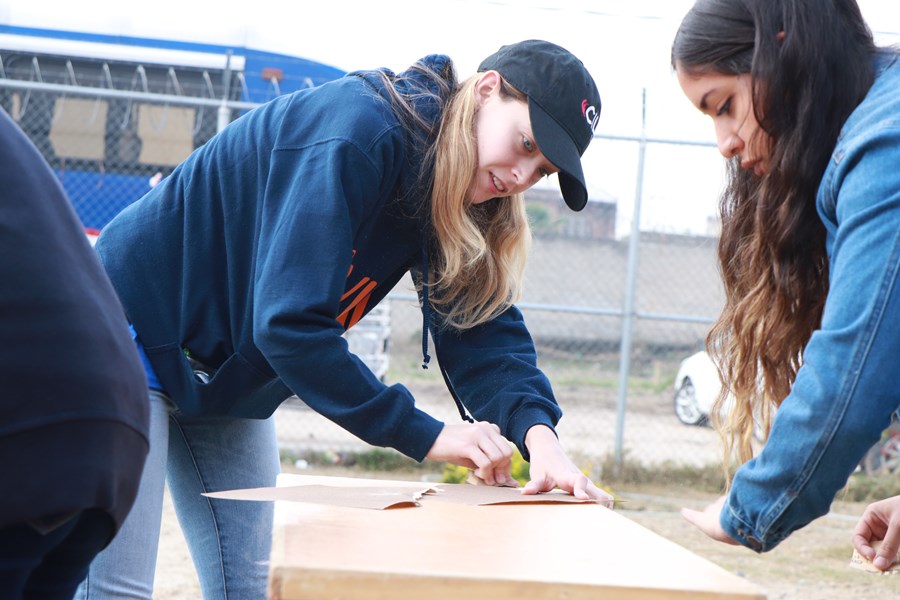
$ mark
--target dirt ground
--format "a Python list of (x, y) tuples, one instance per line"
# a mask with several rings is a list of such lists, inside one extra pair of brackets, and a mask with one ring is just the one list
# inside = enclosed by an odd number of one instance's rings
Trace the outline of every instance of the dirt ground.
[(620, 511), (636, 522), (761, 587), (771, 600), (881, 600), (900, 597), (900, 575), (877, 575), (848, 567), (852, 551), (851, 532), (867, 504), (836, 502), (829, 514), (794, 534), (771, 552), (759, 555), (741, 547), (728, 546), (708, 539), (684, 520), (678, 512), (682, 506), (701, 509), (715, 497), (699, 494), (689, 498), (669, 495), (672, 490), (658, 489), (645, 491), (622, 492), (635, 501), (628, 510)]
[[(690, 526), (679, 514), (680, 507), (701, 508), (714, 499), (711, 495), (687, 492), (683, 489), (654, 488), (616, 490), (620, 497), (627, 500), (627, 508), (616, 509), (637, 523), (759, 586), (770, 600), (883, 600), (900, 597), (900, 575), (876, 575), (849, 568), (848, 563), (851, 553), (850, 532), (866, 504), (837, 502), (831, 513), (795, 534), (770, 553), (758, 555), (744, 548), (727, 546), (711, 541)], [(196, 600), (201, 596), (190, 558), (167, 495), (156, 576), (155, 598), (162, 600)], [(305, 470), (303, 473), (403, 479), (417, 479), (422, 473), (370, 473), (344, 467)], [(634, 559), (652, 562), (652, 555)]]
[[(693, 466), (716, 464), (721, 460), (720, 440), (712, 428), (687, 426), (677, 420), (672, 406), (673, 390), (667, 384), (662, 391), (636, 391), (629, 396), (624, 431), (624, 447), (630, 460), (650, 464), (666, 460)], [(617, 419), (616, 390), (584, 385), (560, 385), (555, 388), (565, 414), (556, 429), (568, 452), (577, 455), (600, 457), (613, 454)], [(302, 404), (293, 403), (275, 413), (280, 448), (299, 451), (325, 450), (365, 451), (372, 448)], [(405, 382), (416, 398), (417, 406), (434, 417), (449, 423), (459, 422), (458, 412), (439, 374), (435, 373), (424, 379)]]

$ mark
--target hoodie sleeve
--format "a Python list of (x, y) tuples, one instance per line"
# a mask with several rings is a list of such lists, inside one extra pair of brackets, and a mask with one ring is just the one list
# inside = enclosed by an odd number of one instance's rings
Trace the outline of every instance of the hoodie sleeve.
[[(423, 460), (444, 425), (415, 407), (411, 393), (402, 385), (384, 386), (358, 358), (349, 352), (341, 325), (336, 320), (353, 254), (353, 240), (356, 229), (394, 190), (403, 161), (402, 132), (385, 122), (378, 131), (357, 131), (303, 146), (282, 145), (274, 150), (265, 195), (254, 282), (254, 342), (286, 385), (310, 407), (368, 443), (393, 448), (417, 460)], [(377, 120), (360, 118), (361, 127)]]
[(527, 461), (529, 456), (524, 443), (526, 433), (532, 426), (542, 424), (554, 429), (562, 415), (547, 377), (538, 367), (536, 351), (521, 312), (513, 306), (491, 321), (466, 331), (459, 331), (446, 327), (433, 330), (437, 358), (446, 373), (451, 390), (468, 409), (474, 418), (498, 424), (503, 434), (515, 444)]

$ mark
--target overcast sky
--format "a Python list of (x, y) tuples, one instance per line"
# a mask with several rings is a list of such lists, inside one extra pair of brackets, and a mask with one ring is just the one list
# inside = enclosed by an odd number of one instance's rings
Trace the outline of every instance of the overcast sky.
[[(450, 54), (462, 79), (474, 72), (481, 60), (504, 44), (530, 38), (541, 38), (560, 44), (581, 58), (597, 82), (604, 103), (598, 130), (599, 135), (640, 136), (642, 125), (642, 98), (646, 89), (646, 132), (649, 137), (713, 142), (710, 120), (696, 112), (682, 95), (669, 66), (669, 49), (674, 30), (694, 0), (337, 0), (309, 2), (282, 0), (154, 0), (148, 3), (131, 0), (0, 0), (0, 23), (14, 25), (243, 46), (305, 57), (347, 70), (388, 66), (398, 71), (426, 53)], [(721, 185), (722, 159), (713, 148), (652, 144), (648, 147), (643, 184), (642, 228), (678, 232), (704, 233), (708, 217), (714, 214), (717, 191)], [(592, 197), (618, 199), (618, 228), (619, 234), (628, 232), (637, 188), (637, 144), (601, 139), (594, 141), (583, 159)], [(866, 18), (882, 43), (900, 43), (900, 0), (858, 0)]]

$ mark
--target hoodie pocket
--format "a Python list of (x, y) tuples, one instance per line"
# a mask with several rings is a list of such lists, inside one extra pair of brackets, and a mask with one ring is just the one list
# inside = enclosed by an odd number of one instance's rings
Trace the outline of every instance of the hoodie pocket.
[(214, 370), (189, 360), (179, 345), (173, 344), (146, 349), (147, 354), (174, 404), (185, 416), (226, 416), (256, 418), (268, 418), (282, 402), (291, 396), (291, 392), (277, 377), (265, 374), (254, 366), (239, 353), (234, 353)]

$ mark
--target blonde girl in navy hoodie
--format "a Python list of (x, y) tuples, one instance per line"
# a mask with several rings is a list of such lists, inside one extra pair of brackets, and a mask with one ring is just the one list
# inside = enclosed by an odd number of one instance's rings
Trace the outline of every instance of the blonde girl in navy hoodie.
[[(151, 452), (137, 505), (116, 543), (97, 558), (80, 592), (91, 599), (127, 593), (150, 598), (165, 477), (197, 568), (204, 597), (265, 598), (272, 505), (209, 500), (202, 492), (273, 485), (280, 465), (271, 413), (292, 395), (370, 444), (394, 448), (417, 460), (447, 461), (472, 468), (488, 484), (508, 483), (512, 441), (532, 464), (527, 494), (559, 487), (580, 497), (610, 500), (567, 458), (553, 430), (561, 415), (548, 380), (536, 365), (535, 347), (516, 306), (530, 235), (521, 194), (544, 176), (558, 172), (563, 197), (572, 209), (581, 210), (588, 200), (580, 159), (593, 136), (600, 108), (598, 89), (580, 61), (558, 45), (532, 40), (505, 46), (483, 62), (477, 75), (459, 84), (449, 57), (429, 55), (398, 76), (387, 70), (354, 73), (316, 88), (281, 97), (243, 116), (193, 154), (148, 195), (124, 211), (102, 231), (96, 247), (125, 308), (146, 366), (152, 397)], [(429, 363), (428, 331), (442, 373), (466, 423), (445, 424), (418, 409), (411, 394), (402, 384), (385, 385), (349, 350), (341, 334), (374, 307), (408, 271), (422, 298), (424, 357)]]

